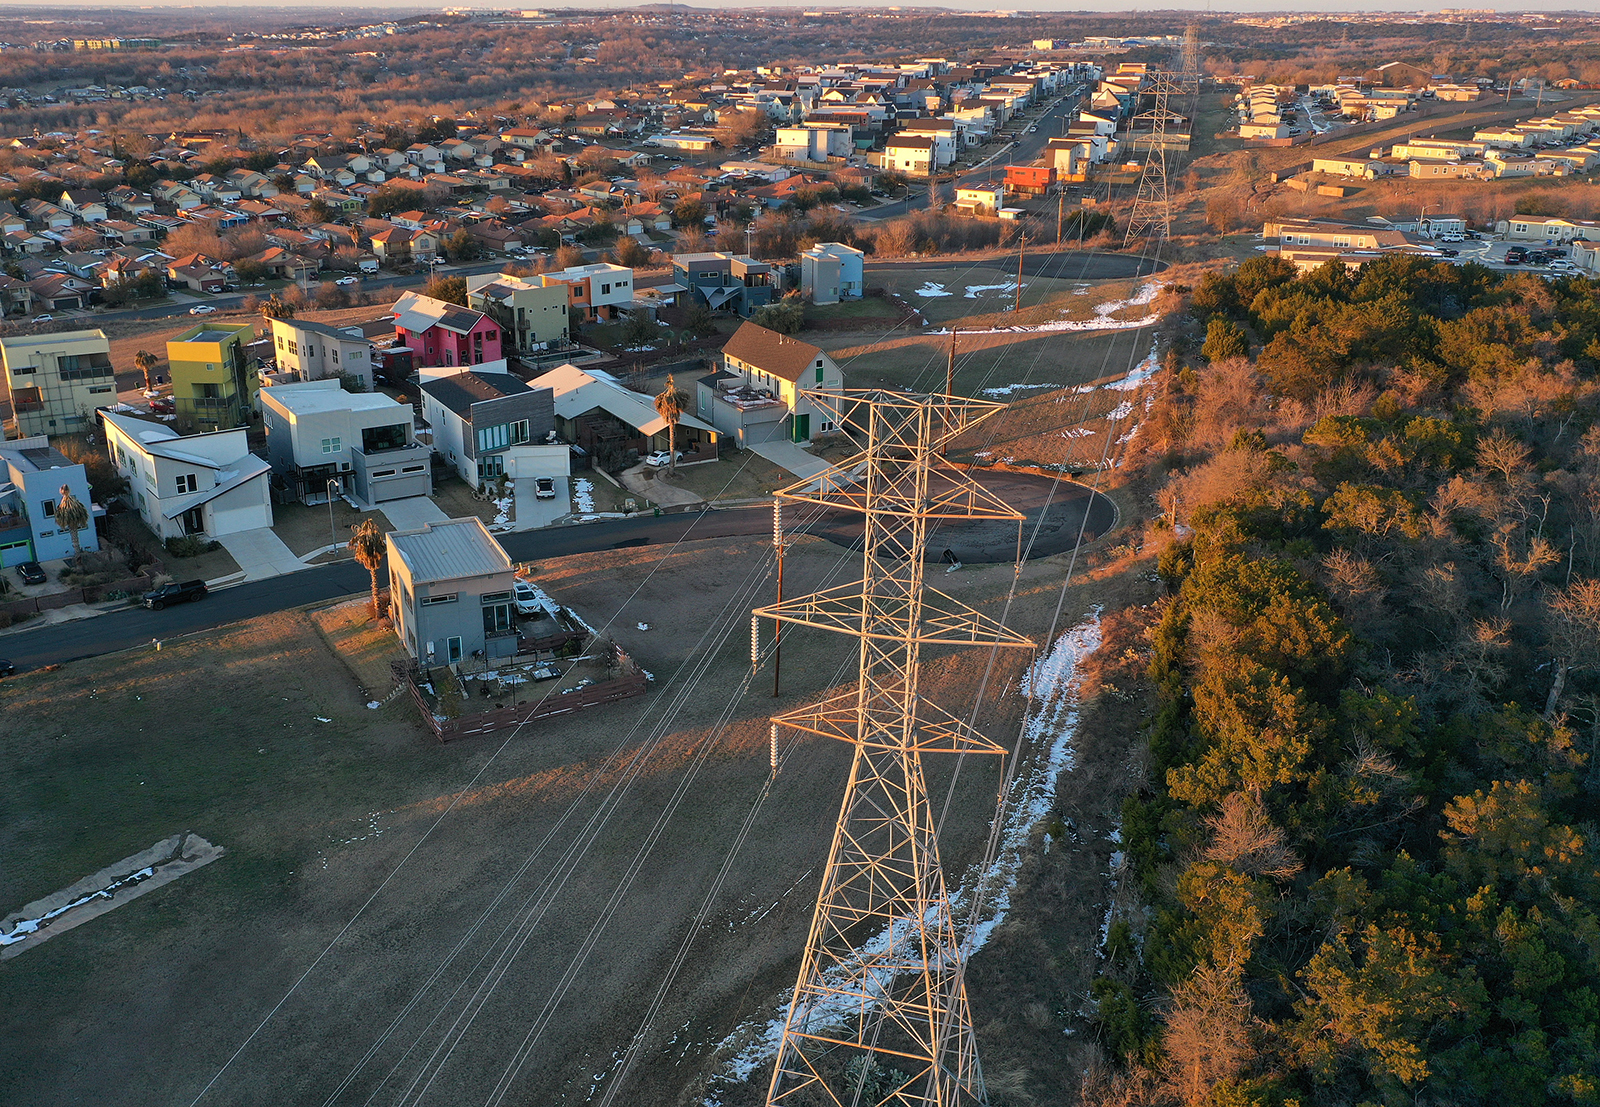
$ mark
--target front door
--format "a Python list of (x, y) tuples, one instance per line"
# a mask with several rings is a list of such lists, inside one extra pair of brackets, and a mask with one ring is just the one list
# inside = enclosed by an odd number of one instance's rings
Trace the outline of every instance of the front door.
[(808, 441), (810, 437), (809, 429), (810, 423), (810, 413), (802, 414), (796, 413), (793, 418), (793, 441), (797, 443)]
[(447, 640), (447, 663), (453, 663), (458, 662), (462, 659), (463, 641), (461, 637), (449, 637)]
[(205, 530), (204, 514), (203, 507), (194, 507), (182, 513), (180, 520), (185, 535), (203, 534)]

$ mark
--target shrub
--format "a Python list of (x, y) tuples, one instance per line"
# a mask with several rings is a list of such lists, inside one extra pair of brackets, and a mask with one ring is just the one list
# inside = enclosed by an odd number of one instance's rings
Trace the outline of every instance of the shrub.
[(221, 543), (214, 541), (209, 541), (200, 536), (186, 535), (167, 539), (164, 544), (166, 551), (174, 557), (183, 558), (190, 558), (221, 549)]

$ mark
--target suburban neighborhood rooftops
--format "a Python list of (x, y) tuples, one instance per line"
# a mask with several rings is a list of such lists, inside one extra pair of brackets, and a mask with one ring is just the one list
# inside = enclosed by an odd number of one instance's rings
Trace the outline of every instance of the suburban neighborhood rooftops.
[(797, 383), (802, 373), (824, 355), (818, 347), (750, 322), (744, 322), (723, 349), (724, 355), (757, 369)]
[[(71, 466), (75, 464), (58, 450), (51, 446), (24, 446), (17, 449), (17, 443), (0, 443), (0, 452), (9, 456), (19, 463), (19, 468), (31, 468), (36, 471), (44, 471), (54, 468)], [(31, 441), (38, 441), (37, 437)]]
[[(655, 410), (653, 398), (632, 391), (603, 370), (585, 371), (569, 363), (551, 370), (532, 381), (535, 387), (550, 388), (554, 394), (555, 414), (564, 419), (574, 419), (598, 408), (625, 422), (647, 437), (667, 429), (667, 421)], [(679, 419), (679, 426), (715, 434), (715, 428), (685, 412)]]
[[(361, 326), (342, 327), (306, 320), (291, 318), (274, 321), (301, 331), (323, 335), (331, 338), (348, 341), (362, 341)], [(392, 325), (386, 320), (384, 326), (386, 330)]]
[(405, 565), (413, 583), (459, 579), (511, 571), (511, 561), (478, 517), (471, 517), (426, 524), (418, 530), (390, 532), (387, 536), (389, 547)]

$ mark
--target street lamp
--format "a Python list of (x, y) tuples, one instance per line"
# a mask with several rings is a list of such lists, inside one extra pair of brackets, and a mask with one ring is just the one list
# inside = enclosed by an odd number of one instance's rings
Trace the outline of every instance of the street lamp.
[(757, 230), (757, 225), (752, 221), (747, 226), (745, 231), (747, 243), (746, 255), (753, 257), (752, 248), (752, 241), (753, 233)]
[(327, 483), (330, 524), (330, 545), (336, 547), (337, 543), (334, 519), (334, 497), (340, 486), (339, 480), (330, 478)]

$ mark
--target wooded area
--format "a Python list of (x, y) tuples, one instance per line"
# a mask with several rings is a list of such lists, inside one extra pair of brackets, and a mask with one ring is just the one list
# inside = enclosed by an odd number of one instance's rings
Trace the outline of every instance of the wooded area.
[(1600, 731), (1600, 429), (1595, 425), (1600, 314), (1592, 281), (1535, 279), (1397, 256), (1349, 273), (1334, 264), (1303, 277), (1271, 257), (1206, 277), (1192, 295), (1192, 317), (1208, 336), (1201, 357), (1180, 342), (1174, 383), (1146, 426), (1170, 538), (1159, 565), (1170, 591), (1153, 626), (1150, 674), (1159, 691), (1145, 790), (1124, 804), (1123, 846), (1149, 912), (1124, 911), (1109, 924), (1105, 969), (1093, 988), (1102, 1034), (1123, 1065), (1100, 1101), (1208, 1103), (1593, 1103), (1600, 1094), (1600, 921), (1592, 850)]

